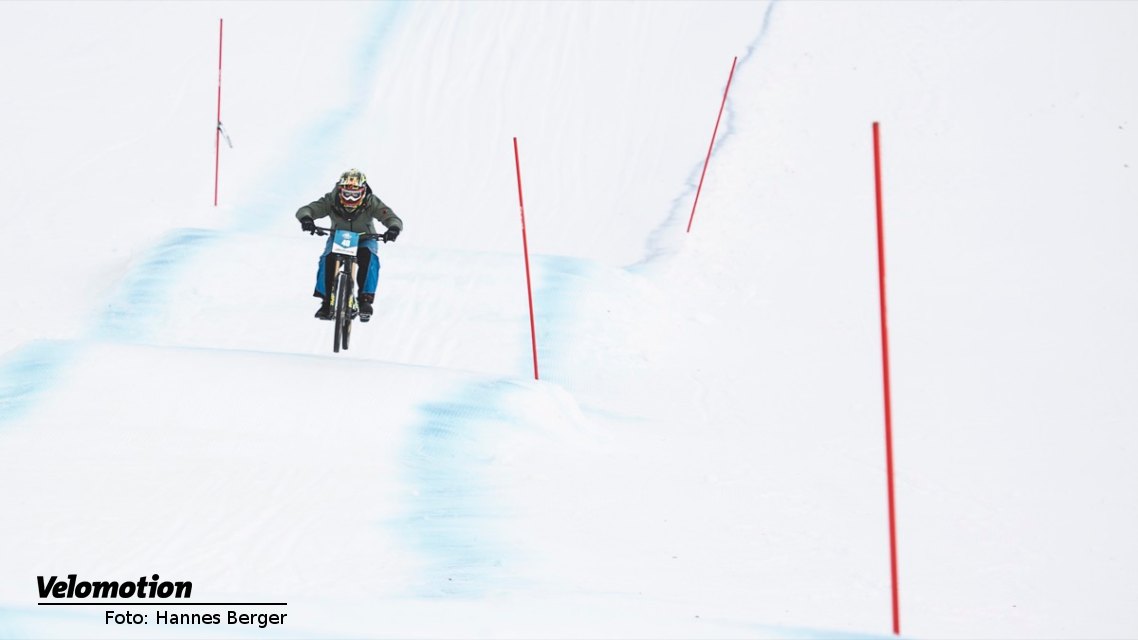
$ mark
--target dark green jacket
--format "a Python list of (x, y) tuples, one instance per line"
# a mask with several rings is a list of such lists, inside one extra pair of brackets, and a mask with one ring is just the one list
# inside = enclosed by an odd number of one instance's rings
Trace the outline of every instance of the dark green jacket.
[(335, 189), (319, 199), (300, 208), (295, 215), (299, 221), (306, 218), (315, 219), (331, 217), (331, 227), (336, 230), (349, 230), (359, 233), (377, 233), (372, 220), (377, 220), (387, 228), (396, 228), (401, 231), (403, 227), (401, 219), (371, 191), (370, 186), (364, 202), (361, 206), (350, 212), (340, 205)]

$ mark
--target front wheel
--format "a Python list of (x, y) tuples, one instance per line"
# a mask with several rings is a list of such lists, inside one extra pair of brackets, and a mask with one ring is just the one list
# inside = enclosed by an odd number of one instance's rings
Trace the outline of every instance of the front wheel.
[(343, 276), (345, 281), (341, 288), (344, 293), (344, 298), (343, 325), (341, 339), (343, 349), (348, 350), (352, 325), (352, 321), (357, 312), (354, 299), (350, 277), (346, 274)]
[(351, 318), (350, 313), (351, 284), (347, 273), (340, 273), (335, 286), (334, 307), (334, 315), (335, 321), (333, 351), (338, 353), (341, 347), (346, 350), (349, 343)]

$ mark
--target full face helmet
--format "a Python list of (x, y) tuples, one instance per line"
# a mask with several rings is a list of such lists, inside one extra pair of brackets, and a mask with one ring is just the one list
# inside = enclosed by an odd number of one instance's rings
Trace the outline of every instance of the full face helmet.
[(364, 203), (367, 192), (367, 180), (365, 174), (357, 169), (352, 168), (342, 174), (337, 184), (337, 191), (339, 203), (348, 210), (354, 210)]

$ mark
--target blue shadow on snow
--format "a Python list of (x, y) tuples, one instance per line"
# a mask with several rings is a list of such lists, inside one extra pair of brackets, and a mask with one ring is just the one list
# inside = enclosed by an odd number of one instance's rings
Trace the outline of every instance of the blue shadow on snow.
[(134, 342), (143, 339), (153, 320), (160, 315), (167, 302), (167, 292), (172, 282), (202, 248), (218, 238), (218, 231), (196, 229), (179, 229), (169, 233), (158, 245), (145, 254), (141, 261), (132, 268), (121, 281), (107, 307), (97, 320), (92, 338)]
[(23, 415), (39, 395), (57, 379), (60, 371), (72, 360), (78, 347), (76, 343), (67, 341), (35, 340), (27, 343), (7, 353), (0, 362), (0, 424), (14, 419)]
[(485, 471), (494, 463), (493, 443), (497, 435), (516, 427), (519, 422), (504, 407), (505, 396), (517, 385), (509, 379), (468, 384), (462, 391), (442, 401), (429, 403), (419, 408), (423, 418), (413, 429), (403, 457), (414, 496), (405, 519), (399, 523), (426, 560), (427, 568), (414, 588), (416, 595), (426, 597), (472, 597), (482, 595), (506, 584), (510, 552), (493, 534), (494, 520), (507, 515), (493, 500), (494, 488)]

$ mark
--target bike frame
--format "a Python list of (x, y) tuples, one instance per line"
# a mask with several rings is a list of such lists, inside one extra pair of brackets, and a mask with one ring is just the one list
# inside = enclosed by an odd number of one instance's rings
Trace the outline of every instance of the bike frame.
[(386, 241), (382, 234), (359, 233), (346, 230), (336, 230), (328, 228), (317, 227), (312, 233), (321, 236), (331, 233), (336, 234), (330, 254), (333, 258), (332, 263), (332, 286), (329, 292), (329, 301), (333, 307), (334, 323), (333, 351), (337, 353), (342, 349), (348, 349), (350, 340), (352, 320), (358, 315), (358, 306), (354, 290), (358, 264), (357, 254), (360, 241), (371, 239)]

